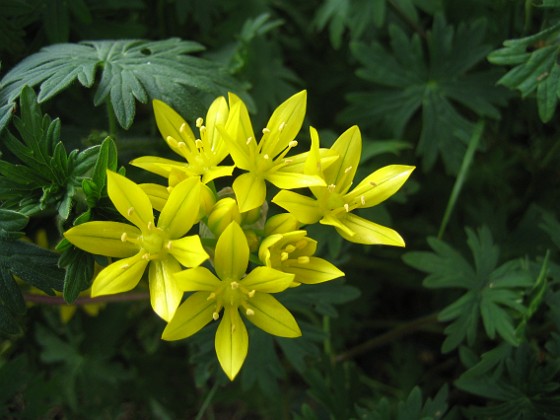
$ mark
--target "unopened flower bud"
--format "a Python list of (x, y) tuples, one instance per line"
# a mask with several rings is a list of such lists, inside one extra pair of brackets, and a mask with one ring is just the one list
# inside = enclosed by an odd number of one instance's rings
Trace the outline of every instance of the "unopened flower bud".
[(239, 225), (241, 221), (241, 217), (236, 200), (230, 197), (225, 197), (216, 202), (212, 208), (209, 214), (207, 223), (208, 227), (215, 236), (219, 237), (221, 234), (232, 221), (236, 221)]
[(295, 217), (290, 213), (282, 213), (273, 216), (268, 219), (265, 224), (264, 230), (265, 236), (269, 236), (273, 234), (284, 233), (294, 231), (298, 229), (299, 223)]

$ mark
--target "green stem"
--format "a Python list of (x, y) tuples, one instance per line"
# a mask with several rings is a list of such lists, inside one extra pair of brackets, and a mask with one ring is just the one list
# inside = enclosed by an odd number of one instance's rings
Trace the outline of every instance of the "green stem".
[(472, 163), (475, 151), (477, 150), (484, 128), (484, 123), (480, 120), (475, 127), (468, 144), (461, 167), (458, 174), (449, 199), (438, 233), (438, 239), (442, 238), (449, 220), (461, 191), (470, 167)]
[(330, 321), (330, 317), (324, 314), (323, 319), (323, 331), (326, 335), (323, 343), (323, 349), (325, 354), (331, 359), (332, 359), (333, 352), (332, 354), (331, 332)]
[(525, 14), (524, 25), (523, 34), (526, 35), (529, 33), (530, 29), (531, 22), (532, 20), (533, 8), (532, 4), (534, 0), (525, 0), (525, 3), (524, 8)]
[(218, 381), (216, 381), (206, 396), (199, 410), (195, 419), (196, 420), (201, 420), (209, 406), (212, 401), (213, 397), (217, 390), (219, 385)]
[(355, 357), (381, 346), (386, 345), (406, 335), (416, 332), (428, 324), (431, 324), (437, 322), (437, 312), (408, 322), (400, 325), (385, 333), (358, 345), (345, 352), (340, 354), (335, 357), (335, 361), (338, 362), (344, 361)]
[[(134, 293), (127, 293), (103, 296), (94, 298), (90, 297), (81, 297), (72, 303), (72, 305), (81, 305), (112, 302), (119, 302), (140, 301), (149, 299), (149, 293), (145, 292), (136, 292)], [(24, 298), (26, 301), (35, 303), (53, 305), (69, 305), (61, 296), (52, 296), (29, 293), (25, 293)]]
[(114, 110), (114, 109), (109, 98), (107, 98), (105, 102), (106, 103), (106, 107), (108, 122), (108, 126), (109, 134), (111, 137), (115, 137), (117, 132), (117, 123), (116, 116)]

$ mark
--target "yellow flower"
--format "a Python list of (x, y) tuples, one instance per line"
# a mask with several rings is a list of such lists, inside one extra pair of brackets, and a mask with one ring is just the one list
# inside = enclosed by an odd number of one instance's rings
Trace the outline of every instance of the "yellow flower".
[(311, 127), (312, 150), (306, 165), (306, 173), (319, 173), (324, 180), (326, 186), (310, 186), (314, 198), (288, 191), (280, 191), (272, 201), (292, 214), (303, 224), (318, 223), (334, 226), (340, 235), (349, 241), (364, 244), (381, 244), (397, 246), (404, 246), (404, 239), (394, 230), (369, 221), (352, 213), (355, 209), (372, 207), (384, 201), (399, 190), (414, 169), (414, 166), (398, 165), (386, 166), (370, 174), (352, 190), (350, 190), (360, 160), (361, 150), (361, 135), (357, 126), (353, 126), (341, 135), (330, 149), (338, 153), (339, 159), (326, 168), (322, 168), (319, 153), (319, 140), (317, 131)]
[(137, 184), (114, 172), (107, 171), (107, 188), (109, 197), (120, 214), (132, 224), (108, 221), (91, 221), (72, 228), (63, 234), (72, 244), (88, 252), (122, 259), (109, 265), (98, 274), (92, 285), (92, 297), (129, 291), (138, 284), (146, 268), (149, 267), (149, 283), (151, 302), (154, 311), (166, 321), (171, 319), (180, 303), (183, 292), (172, 275), (182, 269), (181, 265), (187, 267), (197, 266), (208, 258), (197, 235), (184, 236), (198, 220), (200, 189), (200, 181), (196, 178), (187, 179), (174, 188), (160, 214), (157, 226), (154, 222), (153, 208), (147, 195)]
[(199, 130), (200, 138), (196, 138), (191, 129), (182, 117), (168, 105), (158, 100), (153, 100), (153, 106), (158, 128), (165, 141), (174, 152), (184, 158), (187, 162), (179, 162), (159, 157), (147, 156), (134, 159), (130, 164), (168, 178), (169, 185), (173, 186), (186, 178), (193, 176), (201, 176), (201, 181), (205, 184), (217, 178), (231, 175), (234, 167), (230, 166), (218, 166), (229, 153), (218, 128), (225, 125), (229, 112), (228, 106), (224, 97), (218, 97), (211, 105), (206, 116), (206, 125), (201, 117), (197, 119), (196, 125)]
[(233, 187), (239, 206), (240, 211), (244, 212), (261, 206), (266, 198), (266, 180), (279, 188), (286, 189), (298, 188), (325, 184), (319, 176), (312, 174), (303, 174), (301, 170), (308, 154), (286, 157), (288, 152), (299, 144), (295, 139), (299, 131), (304, 119), (306, 108), (306, 91), (301, 91), (286, 100), (274, 111), (262, 133), (261, 139), (257, 143), (246, 105), (236, 96), (230, 93), (230, 114), (223, 133), (223, 137), (228, 146), (230, 154), (237, 167), (247, 172), (238, 176), (233, 183)]
[(176, 340), (186, 338), (194, 334), (213, 320), (218, 320), (223, 308), (223, 313), (215, 338), (215, 348), (220, 365), (228, 377), (233, 380), (240, 370), (247, 355), (249, 342), (247, 330), (240, 316), (240, 310), (246, 318), (258, 327), (271, 334), (284, 337), (297, 337), (302, 334), (292, 314), (270, 294), (283, 291), (290, 286), (294, 278), (293, 274), (285, 273), (269, 267), (257, 267), (246, 275), (250, 256), (249, 245), (241, 227), (233, 220), (220, 236), (216, 245), (214, 266), (217, 276), (204, 267), (198, 267), (185, 270), (175, 275), (183, 290), (195, 292), (184, 301), (161, 335), (164, 340)]

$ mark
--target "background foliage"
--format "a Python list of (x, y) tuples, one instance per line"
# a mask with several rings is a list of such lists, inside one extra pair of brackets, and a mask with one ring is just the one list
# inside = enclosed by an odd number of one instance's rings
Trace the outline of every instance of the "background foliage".
[[(243, 418), (350, 419), (558, 418), (560, 414), (560, 197), (558, 99), (560, 95), (560, 2), (556, 0), (317, 0), (309, 2), (264, 0), (237, 1), (195, 0), (4, 0), (0, 5), (0, 331), (0, 415), (4, 418)], [(418, 166), (404, 190), (391, 203), (368, 210), (368, 216), (396, 228), (408, 242), (406, 250), (350, 245), (332, 237), (319, 226), (309, 234), (323, 243), (319, 251), (346, 272), (346, 279), (284, 295), (281, 301), (300, 318), (303, 337), (296, 340), (271, 337), (251, 328), (251, 350), (239, 379), (229, 384), (215, 362), (212, 327), (185, 341), (170, 344), (159, 339), (164, 324), (151, 314), (143, 291), (127, 296), (127, 302), (108, 302), (95, 318), (79, 310), (68, 323), (61, 320), (62, 297), (84, 309), (89, 298), (78, 296), (91, 282), (91, 257), (60, 241), (60, 231), (74, 223), (112, 212), (105, 191), (104, 169), (135, 171), (126, 164), (135, 156), (167, 152), (157, 133), (149, 101), (154, 97), (167, 101), (192, 122), (216, 95), (234, 91), (249, 103), (259, 126), (277, 104), (303, 87), (309, 91), (307, 123), (319, 128), (324, 139), (332, 139), (352, 124), (359, 124), (364, 136), (363, 172), (394, 162)]]

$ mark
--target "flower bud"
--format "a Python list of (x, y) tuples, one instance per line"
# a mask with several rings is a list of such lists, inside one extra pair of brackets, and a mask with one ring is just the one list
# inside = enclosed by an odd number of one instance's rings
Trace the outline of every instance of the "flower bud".
[(210, 212), (207, 223), (208, 227), (215, 236), (218, 238), (228, 225), (233, 221), (235, 221), (239, 224), (241, 222), (241, 218), (238, 206), (236, 200), (230, 197), (225, 197), (215, 203)]
[(290, 213), (283, 213), (272, 216), (268, 219), (265, 224), (264, 229), (265, 237), (273, 234), (284, 233), (290, 232), (298, 230), (299, 225), (300, 225), (296, 218)]

